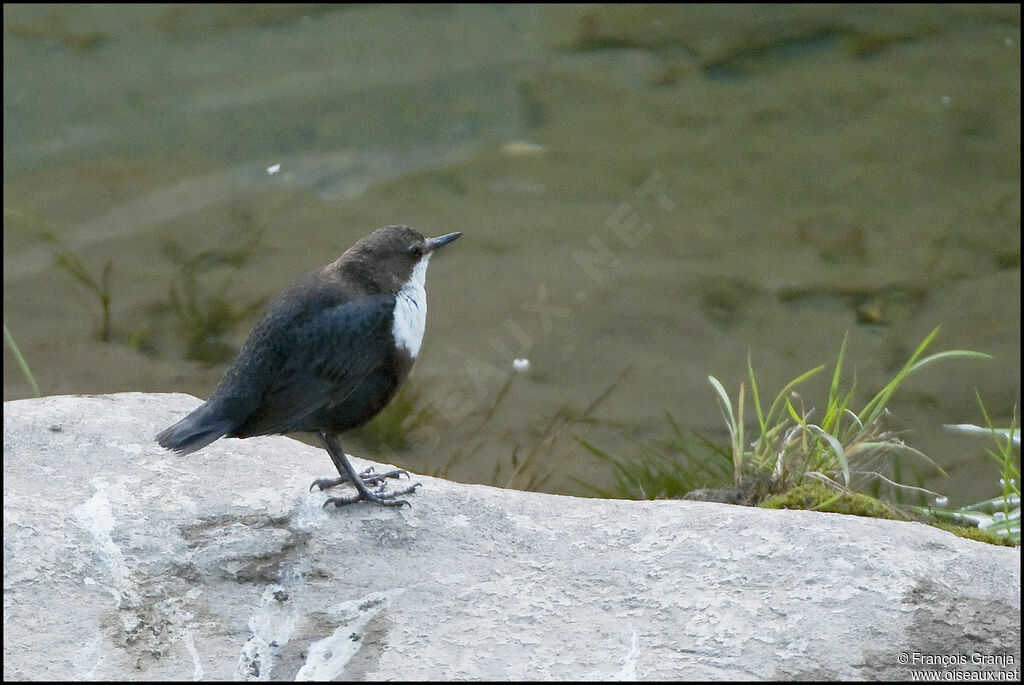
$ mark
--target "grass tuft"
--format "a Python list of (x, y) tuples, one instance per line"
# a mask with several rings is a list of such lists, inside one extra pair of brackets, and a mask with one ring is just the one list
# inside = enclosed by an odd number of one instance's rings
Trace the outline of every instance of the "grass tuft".
[(106, 262), (98, 279), (94, 278), (80, 258), (62, 243), (52, 231), (43, 231), (41, 235), (46, 242), (50, 243), (54, 256), (56, 264), (70, 276), (84, 287), (87, 292), (96, 298), (100, 309), (100, 321), (96, 328), (96, 334), (98, 339), (103, 342), (110, 342), (112, 334), (111, 313), (111, 299), (110, 278), (112, 270), (112, 259)]
[(1000, 468), (1001, 495), (954, 509), (939, 507), (920, 508), (921, 510), (940, 520), (981, 529), (1011, 544), (1020, 545), (1021, 494), (1020, 489), (1019, 422), (1017, 407), (1013, 409), (1010, 425), (1005, 429), (995, 428), (979, 394), (977, 400), (987, 428), (969, 425), (946, 426), (959, 432), (989, 434), (995, 447), (985, 449), (986, 453)]
[(249, 318), (264, 307), (267, 297), (261, 297), (246, 303), (239, 303), (237, 299), (228, 295), (229, 288), (224, 284), (216, 288), (202, 286), (201, 275), (221, 267), (228, 267), (233, 270), (241, 268), (252, 255), (258, 244), (262, 234), (255, 230), (245, 243), (234, 249), (205, 250), (188, 257), (180, 246), (170, 244), (165, 247), (166, 254), (179, 265), (179, 271), (171, 281), (168, 296), (169, 308), (176, 316), (180, 333), (185, 342), (187, 358), (212, 363), (227, 362), (237, 351), (224, 339), (239, 323)]
[(668, 436), (652, 445), (634, 442), (639, 451), (627, 459), (619, 459), (585, 440), (578, 440), (584, 448), (612, 467), (616, 480), (615, 491), (602, 489), (575, 479), (574, 481), (602, 498), (625, 497), (640, 499), (680, 498), (694, 490), (717, 486), (729, 479), (732, 468), (730, 452), (716, 445), (695, 431), (690, 431), (691, 435), (686, 435), (667, 411), (666, 418), (671, 428)]
[(385, 451), (391, 449), (403, 450), (409, 448), (408, 434), (420, 426), (430, 424), (436, 417), (436, 412), (432, 406), (424, 401), (425, 394), (419, 385), (413, 382), (407, 382), (399, 390), (386, 407), (367, 423), (354, 431), (367, 447), (375, 451)]
[[(870, 487), (876, 495), (884, 491), (900, 503), (905, 495), (927, 502), (944, 501), (940, 494), (901, 481), (901, 461), (908, 457), (942, 471), (931, 459), (882, 426), (892, 397), (907, 377), (938, 361), (954, 359), (989, 359), (990, 355), (968, 350), (951, 350), (925, 355), (940, 330), (938, 326), (926, 336), (895, 375), (859, 409), (853, 406), (856, 381), (844, 388), (843, 371), (848, 336), (842, 341), (822, 411), (806, 407), (796, 388), (826, 367), (816, 366), (786, 383), (773, 397), (765, 411), (751, 359), (748, 354), (748, 382), (740, 384), (735, 404), (719, 379), (709, 376), (730, 437), (728, 447), (718, 447), (695, 433), (696, 439), (687, 440), (670, 416), (670, 451), (640, 444), (640, 453), (620, 459), (587, 442), (582, 443), (590, 452), (612, 466), (617, 480), (615, 493), (589, 488), (601, 495), (646, 498), (681, 497), (783, 508), (799, 508), (905, 520), (919, 520), (968, 537), (989, 542), (1019, 544), (1020, 521), (1019, 456), (1013, 449), (1014, 435), (1019, 444), (1016, 410), (1009, 429), (994, 429), (982, 404), (982, 413), (996, 446), (987, 453), (1001, 466), (1003, 495), (956, 511), (929, 507), (905, 507), (855, 490)], [(748, 389), (756, 420), (755, 439), (749, 442), (745, 421)]]
[(910, 375), (939, 360), (960, 358), (987, 359), (990, 355), (967, 350), (951, 350), (923, 356), (939, 331), (937, 326), (922, 342), (894, 377), (857, 412), (851, 407), (856, 387), (855, 381), (844, 391), (841, 380), (847, 340), (845, 335), (835, 363), (831, 382), (820, 420), (814, 421), (815, 408), (806, 409), (795, 387), (822, 370), (824, 365), (813, 368), (789, 382), (776, 394), (767, 412), (763, 412), (752, 364), (748, 356), (748, 370), (753, 405), (758, 418), (757, 437), (748, 447), (743, 442), (744, 385), (740, 386), (735, 410), (722, 384), (711, 375), (709, 379), (717, 394), (732, 441), (734, 480), (738, 484), (745, 476), (769, 474), (774, 492), (781, 492), (802, 485), (808, 477), (830, 482), (848, 489), (856, 476), (858, 480), (878, 480), (898, 490), (921, 492), (921, 488), (905, 485), (884, 475), (882, 465), (901, 456), (912, 456), (939, 468), (930, 458), (907, 445), (895, 434), (885, 430), (881, 424), (893, 394)]

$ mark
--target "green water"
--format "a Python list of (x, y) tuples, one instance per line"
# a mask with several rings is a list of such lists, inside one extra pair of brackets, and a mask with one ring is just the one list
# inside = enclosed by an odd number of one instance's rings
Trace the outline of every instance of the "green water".
[[(994, 355), (991, 362), (954, 361), (922, 372), (895, 396), (892, 427), (948, 469), (949, 478), (928, 478), (929, 486), (957, 497), (993, 497), (999, 476), (982, 452), (985, 443), (944, 432), (944, 423), (981, 422), (975, 388), (999, 421), (1007, 421), (1020, 389), (1020, 19), (1019, 6), (775, 7), (363, 6), (354, 8), (4, 5), (4, 317), (44, 394), (179, 390), (206, 397), (259, 314), (261, 303), (306, 271), (331, 261), (356, 239), (384, 223), (409, 223), (429, 236), (460, 230), (465, 238), (430, 266), (428, 334), (410, 384), (413, 428), (401, 440), (348, 437), (348, 451), (467, 481), (584, 494), (580, 481), (608, 487), (612, 473), (578, 444), (580, 438), (623, 456), (667, 433), (666, 410), (680, 424), (727, 442), (708, 374), (736, 391), (751, 352), (763, 393), (835, 355), (848, 330), (847, 367), (866, 399), (881, 387), (934, 325), (944, 325), (936, 348), (970, 348)], [(58, 254), (73, 255), (101, 290), (107, 263), (111, 341), (97, 339), (103, 312), (96, 293), (55, 263)], [(4, 351), (4, 399), (31, 395), (12, 353)], [(808, 408), (823, 401), (825, 379), (802, 394)], [(530, 369), (508, 382), (515, 358), (530, 359)]]

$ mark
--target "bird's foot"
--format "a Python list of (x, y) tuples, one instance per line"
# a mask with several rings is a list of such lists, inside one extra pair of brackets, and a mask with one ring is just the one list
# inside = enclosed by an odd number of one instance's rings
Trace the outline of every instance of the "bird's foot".
[(399, 490), (385, 492), (386, 485), (382, 483), (373, 492), (367, 488), (358, 488), (358, 492), (350, 496), (344, 497), (330, 497), (323, 504), (324, 508), (332, 504), (337, 507), (365, 500), (386, 506), (412, 505), (405, 499), (395, 499), (399, 496), (413, 493), (421, 484), (417, 482)]
[[(378, 484), (383, 482), (388, 478), (393, 478), (398, 479), (403, 475), (410, 477), (409, 471), (401, 469), (396, 469), (379, 473), (375, 473), (372, 465), (358, 474), (363, 483), (368, 486)], [(309, 489), (311, 492), (315, 486), (322, 491), (350, 481), (350, 479), (346, 476), (335, 478), (322, 478), (314, 480)]]

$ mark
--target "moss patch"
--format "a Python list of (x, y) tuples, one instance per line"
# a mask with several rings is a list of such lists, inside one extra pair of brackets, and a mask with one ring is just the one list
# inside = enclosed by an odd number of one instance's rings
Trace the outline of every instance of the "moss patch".
[(779, 509), (797, 509), (828, 512), (893, 520), (916, 521), (927, 524), (961, 537), (996, 545), (1015, 546), (1013, 542), (988, 530), (954, 525), (929, 517), (901, 511), (873, 497), (857, 493), (852, 494), (834, 490), (821, 483), (814, 482), (804, 484), (782, 493), (765, 498), (758, 506), (762, 508)]
[(875, 498), (861, 494), (836, 491), (820, 483), (814, 482), (800, 485), (785, 492), (765, 498), (758, 506), (763, 508), (782, 509), (799, 509), (837, 513), (876, 518), (899, 520), (915, 520), (910, 516)]
[(973, 527), (958, 526), (941, 521), (933, 520), (925, 520), (924, 522), (937, 528), (944, 530), (960, 537), (996, 545), (1011, 547), (1017, 546), (1012, 539), (997, 534), (989, 530)]

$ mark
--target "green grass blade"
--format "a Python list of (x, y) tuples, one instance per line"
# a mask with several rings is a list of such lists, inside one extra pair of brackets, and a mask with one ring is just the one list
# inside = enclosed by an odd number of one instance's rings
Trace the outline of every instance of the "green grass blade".
[(742, 480), (743, 461), (745, 440), (744, 442), (744, 417), (743, 417), (745, 405), (744, 388), (744, 384), (740, 383), (738, 402), (737, 434), (734, 438), (733, 451), (734, 477), (734, 483), (736, 487), (740, 487)]
[(829, 392), (829, 401), (838, 396), (838, 390), (843, 361), (848, 338), (848, 330), (844, 336), (837, 359)]
[(734, 435), (736, 431), (736, 424), (731, 402), (725, 389), (721, 383), (713, 376), (708, 375), (708, 378), (717, 393), (723, 415), (730, 433), (730, 435)]
[(766, 425), (759, 398), (758, 390), (754, 373), (752, 366), (752, 361), (750, 352), (748, 349), (748, 372), (751, 388), (751, 392), (755, 409), (757, 415), (760, 435), (764, 435)]
[(4, 324), (4, 331), (5, 341), (11, 350), (23, 373), (30, 384), (36, 397), (41, 397), (41, 392), (27, 363), (23, 357), (5, 323)]
[(830, 446), (838, 461), (844, 477), (844, 486), (850, 487), (850, 469), (843, 446), (836, 438), (814, 424), (808, 426), (812, 431), (820, 435)]
[(873, 397), (859, 414), (860, 421), (865, 424), (871, 424), (878, 418), (885, 409), (892, 395), (902, 382), (912, 373), (925, 366), (941, 359), (952, 358), (964, 358), (987, 359), (992, 357), (988, 354), (967, 350), (950, 350), (930, 355), (922, 359), (918, 359), (941, 329), (937, 326), (919, 345), (900, 371)]

